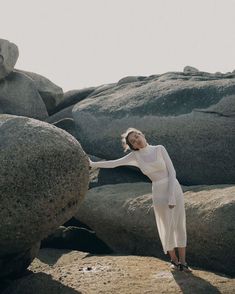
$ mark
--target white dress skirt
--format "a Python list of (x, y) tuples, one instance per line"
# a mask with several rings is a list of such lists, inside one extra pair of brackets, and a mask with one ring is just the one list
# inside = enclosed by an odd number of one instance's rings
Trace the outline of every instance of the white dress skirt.
[(186, 247), (187, 238), (186, 231), (186, 220), (184, 204), (184, 197), (182, 189), (177, 179), (175, 177), (175, 194), (176, 206), (172, 209), (169, 208), (168, 203), (168, 184), (169, 178), (165, 178), (159, 181), (152, 182), (152, 197), (154, 212), (158, 230), (159, 235), (162, 245), (164, 253), (167, 254), (167, 251), (172, 250), (177, 247)]

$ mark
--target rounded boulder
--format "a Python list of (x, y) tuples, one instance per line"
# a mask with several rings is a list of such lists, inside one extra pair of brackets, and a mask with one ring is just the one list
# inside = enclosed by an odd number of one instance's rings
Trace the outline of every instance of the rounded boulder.
[(0, 224), (0, 259), (6, 255), (22, 252), (30, 248), (34, 244), (43, 239), (53, 232), (56, 228), (71, 218), (77, 210), (87, 191), (89, 178), (89, 166), (87, 157), (78, 141), (72, 136), (66, 132), (58, 128), (47, 123), (30, 118), (10, 115), (0, 115), (0, 175)]

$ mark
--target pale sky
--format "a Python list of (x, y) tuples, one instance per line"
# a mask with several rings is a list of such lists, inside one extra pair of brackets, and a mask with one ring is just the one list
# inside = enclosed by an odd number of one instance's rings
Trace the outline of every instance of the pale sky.
[(0, 0), (1, 9), (0, 24), (0, 38), (6, 39), (18, 45), (20, 55), (15, 68), (31, 71), (43, 75), (59, 86), (65, 91), (115, 82), (123, 77), (131, 75), (144, 75), (160, 74), (170, 71), (182, 71), (185, 65), (191, 65), (202, 71), (215, 72), (219, 71), (225, 73), (235, 70), (235, 0), (37, 0)]

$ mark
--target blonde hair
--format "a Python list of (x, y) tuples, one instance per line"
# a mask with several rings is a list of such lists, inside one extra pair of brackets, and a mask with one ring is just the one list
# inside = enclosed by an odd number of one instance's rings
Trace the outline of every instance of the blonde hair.
[(134, 133), (140, 134), (144, 136), (144, 134), (139, 130), (135, 128), (129, 127), (131, 128), (129, 128), (122, 134), (121, 135), (121, 139), (122, 145), (124, 149), (124, 152), (128, 151), (129, 149), (134, 150), (140, 150), (138, 149), (133, 148), (132, 144), (129, 142), (128, 137), (131, 133), (136, 132)]

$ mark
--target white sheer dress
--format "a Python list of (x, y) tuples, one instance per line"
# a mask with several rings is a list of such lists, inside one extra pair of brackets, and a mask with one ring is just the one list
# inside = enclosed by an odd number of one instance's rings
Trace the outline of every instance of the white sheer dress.
[[(167, 151), (163, 145), (157, 145), (155, 146), (147, 144), (147, 146), (137, 151), (132, 151), (124, 157), (114, 160), (91, 162), (91, 167), (106, 168), (112, 168), (124, 165), (129, 165), (138, 167), (143, 173), (149, 177), (152, 182), (152, 198), (155, 217), (159, 235), (162, 245), (164, 253), (167, 254), (167, 251), (172, 250), (177, 247), (186, 247), (187, 238), (186, 235), (186, 221), (184, 203), (184, 197), (182, 189), (177, 179), (175, 170)], [(168, 205), (175, 205), (174, 209), (170, 209)]]

